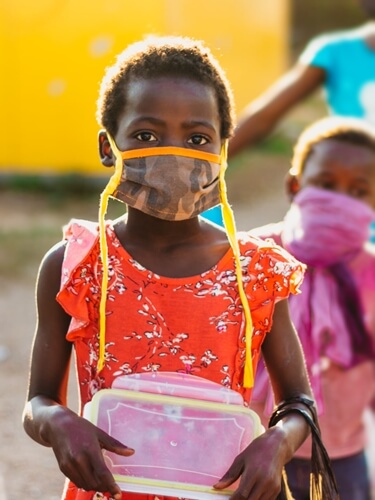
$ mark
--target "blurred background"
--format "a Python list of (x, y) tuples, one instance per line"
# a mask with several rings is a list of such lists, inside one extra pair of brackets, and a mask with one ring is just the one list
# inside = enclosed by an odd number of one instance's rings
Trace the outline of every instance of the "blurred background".
[(102, 175), (102, 170), (98, 163), (96, 141), (98, 127), (94, 116), (99, 83), (106, 67), (114, 62), (116, 56), (125, 46), (149, 33), (186, 35), (205, 40), (224, 67), (232, 85), (238, 110), (260, 93), (288, 67), (311, 35), (322, 30), (354, 25), (362, 20), (355, 0), (242, 0), (227, 2), (188, 0), (143, 0), (140, 8), (137, 2), (119, 0), (40, 0), (33, 2), (26, 0), (2, 0), (0, 7), (1, 22), (0, 45), (2, 52), (2, 74), (0, 91), (1, 127), (2, 147), (0, 153), (0, 167), (2, 175), (19, 173), (26, 175), (85, 174)]
[[(238, 111), (259, 94), (290, 66), (311, 37), (321, 32), (353, 27), (364, 20), (356, 0), (144, 0), (137, 2), (116, 0), (1, 0), (0, 5), (0, 53), (2, 64), (0, 83), (0, 284), (0, 500), (15, 500), (20, 498), (57, 500), (61, 495), (63, 480), (51, 450), (42, 448), (25, 436), (21, 424), (21, 414), (26, 391), (29, 354), (35, 321), (34, 300), (34, 284), (40, 260), (49, 247), (61, 238), (61, 228), (71, 217), (97, 219), (99, 193), (108, 176), (108, 171), (100, 166), (97, 153), (97, 126), (95, 112), (98, 89), (105, 67), (113, 63), (116, 55), (128, 44), (150, 33), (187, 35), (204, 40), (219, 60), (231, 81)], [(327, 114), (322, 96), (318, 93), (290, 112), (269, 138), (231, 163), (227, 176), (229, 197), (233, 205), (239, 229), (245, 229), (275, 220), (282, 216), (287, 205), (283, 192), (283, 179), (289, 164), (294, 140), (308, 122)], [(109, 217), (122, 211), (121, 203), (109, 207)], [(72, 407), (77, 403), (72, 388)]]

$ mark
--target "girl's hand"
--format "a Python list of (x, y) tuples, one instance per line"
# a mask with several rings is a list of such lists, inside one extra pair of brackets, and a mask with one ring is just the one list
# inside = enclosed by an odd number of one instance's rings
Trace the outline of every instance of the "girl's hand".
[(283, 467), (287, 459), (287, 451), (284, 445), (285, 438), (283, 430), (277, 427), (273, 427), (257, 438), (241, 453), (236, 457), (233, 463), (225, 474), (214, 486), (215, 489), (225, 489), (240, 478), (239, 486), (235, 492), (231, 495), (231, 500), (275, 500), (281, 489), (281, 480)]
[(62, 473), (66, 476), (79, 488), (89, 491), (109, 492), (113, 498), (117, 500), (122, 499), (122, 493), (105, 463), (102, 450), (105, 449), (123, 456), (129, 456), (134, 454), (134, 450), (124, 445), (85, 419), (64, 407), (63, 411), (58, 411), (51, 420), (46, 431), (45, 439), (52, 447)]

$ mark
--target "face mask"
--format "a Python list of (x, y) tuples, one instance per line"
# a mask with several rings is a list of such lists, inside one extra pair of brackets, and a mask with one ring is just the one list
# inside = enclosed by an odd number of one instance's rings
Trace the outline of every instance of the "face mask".
[(370, 223), (375, 219), (375, 212), (365, 203), (349, 196), (326, 190), (313, 187), (308, 187), (301, 190), (295, 197), (290, 209), (284, 218), (284, 228), (282, 236), (282, 240), (284, 247), (297, 258), (308, 265), (325, 267), (340, 262), (345, 262), (353, 257), (363, 246), (368, 239)]
[(147, 214), (164, 220), (177, 221), (189, 219), (220, 203), (219, 176), (221, 165), (221, 157), (217, 155), (184, 148), (170, 147), (149, 148), (120, 152), (112, 140), (110, 140), (111, 146), (116, 158), (116, 170), (121, 168), (121, 174), (116, 185), (112, 186), (111, 196)]

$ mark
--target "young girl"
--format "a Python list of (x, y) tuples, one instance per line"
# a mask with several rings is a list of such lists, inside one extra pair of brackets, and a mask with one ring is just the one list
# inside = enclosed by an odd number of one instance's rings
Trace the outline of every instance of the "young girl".
[[(274, 499), (279, 494), (283, 466), (307, 437), (308, 426), (303, 416), (311, 411), (311, 393), (299, 341), (290, 321), (286, 299), (291, 291), (296, 293), (304, 267), (283, 251), (271, 245), (265, 245), (245, 234), (235, 237), (231, 213), (226, 201), (223, 173), (226, 165), (226, 141), (232, 132), (233, 122), (232, 96), (223, 71), (203, 44), (182, 38), (153, 38), (128, 47), (114, 66), (108, 69), (102, 83), (97, 116), (103, 130), (98, 134), (101, 163), (116, 169), (102, 197), (100, 225), (75, 219), (65, 229), (64, 239), (47, 253), (41, 265), (37, 282), (38, 319), (33, 347), (28, 398), (24, 413), (24, 429), (37, 443), (52, 447), (61, 470), (69, 479), (63, 499), (91, 500), (106, 494), (106, 498), (131, 498), (132, 494), (122, 493), (104, 462), (102, 448), (127, 457), (134, 452), (67, 407), (67, 381), (73, 344), (75, 349), (81, 408), (101, 389), (110, 388), (116, 376), (145, 372), (170, 371), (192, 373), (240, 392), (248, 405), (261, 347), (271, 376), (276, 403), (286, 400), (286, 411), (278, 416), (279, 422), (254, 441), (239, 455), (215, 488), (222, 489), (241, 478), (234, 499)], [(229, 233), (201, 218), (199, 214), (221, 202), (226, 210)], [(128, 214), (112, 222), (102, 222), (109, 194), (128, 204)]]
[[(255, 229), (252, 233), (263, 238), (271, 238), (309, 266), (299, 296), (291, 297), (289, 301), (292, 319), (302, 342), (312, 385), (318, 408), (323, 438), (330, 456), (337, 481), (341, 500), (369, 500), (370, 488), (364, 451), (366, 443), (363, 418), (366, 410), (375, 408), (375, 252), (372, 244), (367, 242), (370, 223), (375, 219), (375, 129), (356, 119), (332, 117), (317, 121), (303, 133), (297, 142), (287, 187), (292, 201), (291, 207), (282, 222)], [(286, 467), (290, 488), (296, 500), (309, 499), (309, 467), (310, 452), (305, 443)], [(267, 374), (259, 367), (253, 395), (253, 407), (260, 414), (269, 412), (272, 395), (267, 388)]]

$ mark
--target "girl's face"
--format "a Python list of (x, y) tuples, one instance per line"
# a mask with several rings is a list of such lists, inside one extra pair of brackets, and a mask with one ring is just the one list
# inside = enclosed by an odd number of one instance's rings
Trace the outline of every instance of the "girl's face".
[(313, 186), (351, 196), (360, 200), (375, 208), (375, 152), (366, 146), (357, 145), (333, 139), (326, 139), (313, 146), (313, 150), (307, 160), (303, 171), (299, 179), (299, 189), (309, 186)]
[(151, 147), (170, 146), (195, 149), (206, 152), (219, 154), (222, 142), (220, 135), (221, 125), (217, 101), (214, 89), (196, 81), (185, 78), (165, 76), (152, 79), (134, 80), (128, 87), (126, 99), (126, 108), (119, 119), (118, 130), (114, 140), (121, 151)]

